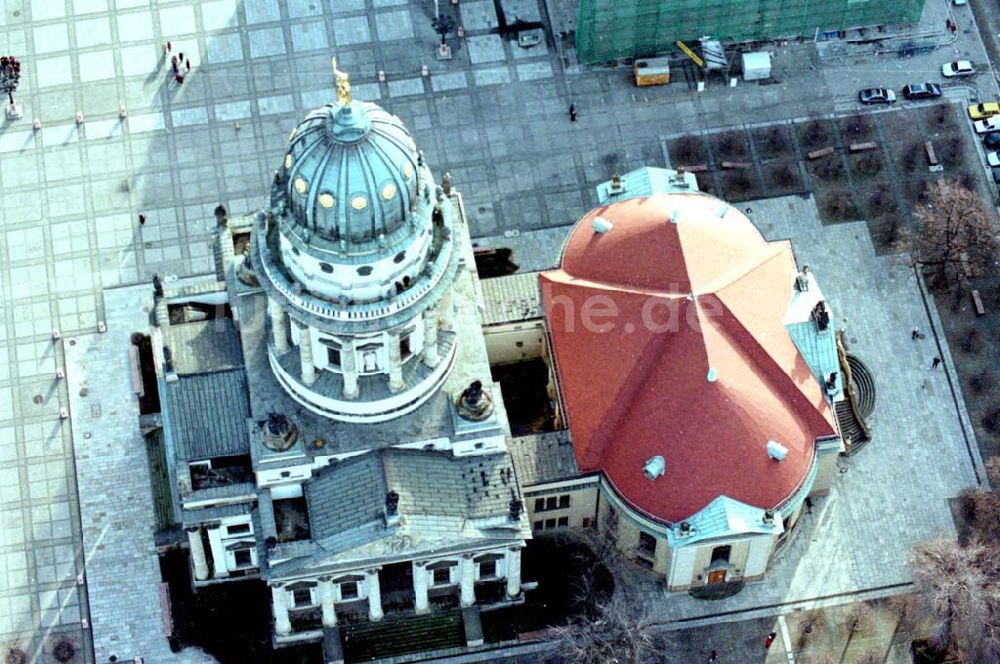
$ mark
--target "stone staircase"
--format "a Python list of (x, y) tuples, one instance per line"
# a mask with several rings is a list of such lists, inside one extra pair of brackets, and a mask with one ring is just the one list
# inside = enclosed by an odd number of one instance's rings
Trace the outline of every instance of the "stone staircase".
[(341, 625), (340, 629), (345, 662), (362, 662), (394, 657), (405, 654), (465, 647), (465, 630), (461, 611), (453, 610), (448, 612), (394, 617), (375, 623), (367, 621)]
[(874, 413), (876, 394), (876, 388), (874, 378), (869, 368), (855, 355), (848, 353), (846, 356), (851, 384), (846, 397), (835, 404), (835, 411), (841, 434), (846, 443), (849, 439), (850, 443), (844, 453), (849, 456), (857, 453), (872, 437), (866, 420)]

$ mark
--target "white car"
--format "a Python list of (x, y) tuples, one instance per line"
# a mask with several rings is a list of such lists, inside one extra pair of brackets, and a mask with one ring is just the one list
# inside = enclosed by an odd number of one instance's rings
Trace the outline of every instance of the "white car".
[(987, 154), (987, 162), (990, 167), (1000, 167), (1000, 154), (996, 151), (989, 151)]
[(991, 117), (974, 122), (974, 128), (976, 133), (981, 134), (985, 134), (994, 132), (1000, 130), (1000, 116), (991, 116)]
[(947, 78), (972, 75), (976, 73), (975, 65), (971, 61), (965, 60), (961, 60), (942, 65), (942, 75)]

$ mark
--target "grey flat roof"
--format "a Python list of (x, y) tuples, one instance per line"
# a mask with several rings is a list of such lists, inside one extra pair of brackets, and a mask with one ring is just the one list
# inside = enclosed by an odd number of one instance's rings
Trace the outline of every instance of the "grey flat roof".
[(577, 477), (580, 473), (577, 467), (569, 430), (562, 430), (552, 432), (540, 433), (514, 438), (508, 441), (508, 448), (521, 484), (526, 489), (535, 484)]
[(170, 432), (176, 447), (178, 459), (189, 461), (245, 454), (249, 454), (249, 439), (247, 423), (250, 413), (247, 397), (247, 379), (244, 369), (235, 369), (226, 371), (180, 376), (177, 381), (166, 382)]
[(224, 317), (210, 320), (169, 325), (164, 327), (164, 344), (170, 348), (175, 372), (179, 374), (207, 373), (244, 366), (238, 333), (232, 320)]
[(496, 278), (485, 279), (480, 282), (484, 299), (483, 322), (485, 326), (543, 318), (543, 311), (538, 272), (524, 272)]

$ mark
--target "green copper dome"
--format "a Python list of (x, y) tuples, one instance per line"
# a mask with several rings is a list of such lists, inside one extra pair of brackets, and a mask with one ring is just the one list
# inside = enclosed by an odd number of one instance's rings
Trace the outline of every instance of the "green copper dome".
[(329, 104), (310, 113), (293, 131), (272, 197), (272, 206), (286, 208), (293, 223), (326, 239), (353, 244), (365, 244), (390, 235), (410, 219), (417, 194), (419, 156), (412, 138), (400, 120), (376, 105), (368, 102), (351, 101), (344, 104)]

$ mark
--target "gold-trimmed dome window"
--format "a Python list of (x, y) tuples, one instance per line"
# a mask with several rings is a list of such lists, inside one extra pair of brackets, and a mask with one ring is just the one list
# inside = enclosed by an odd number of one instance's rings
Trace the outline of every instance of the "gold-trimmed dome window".
[(395, 196), (397, 189), (394, 183), (387, 183), (382, 187), (381, 191), (381, 195), (384, 200), (389, 201)]
[(351, 207), (355, 210), (361, 211), (367, 208), (368, 204), (367, 198), (363, 195), (355, 195), (351, 200)]
[(305, 179), (301, 177), (297, 177), (294, 181), (294, 187), (297, 193), (304, 195), (308, 192), (308, 183)]
[(413, 166), (410, 162), (406, 162), (402, 168), (402, 172), (405, 179), (408, 180), (413, 176), (414, 171)]
[(321, 207), (329, 209), (335, 206), (336, 200), (334, 196), (330, 193), (325, 191), (320, 193), (318, 197), (318, 202)]
[(291, 168), (293, 162), (293, 158), (291, 152), (285, 154), (284, 165), (285, 169), (287, 170)]

